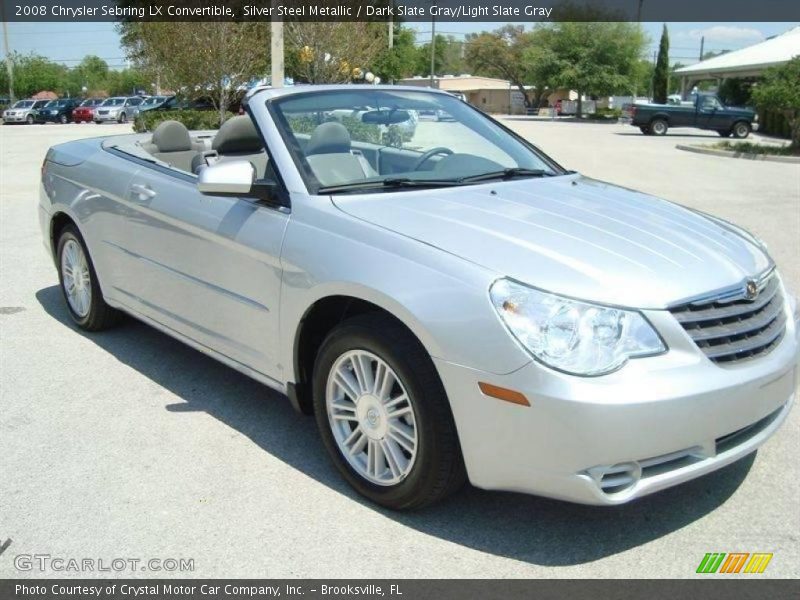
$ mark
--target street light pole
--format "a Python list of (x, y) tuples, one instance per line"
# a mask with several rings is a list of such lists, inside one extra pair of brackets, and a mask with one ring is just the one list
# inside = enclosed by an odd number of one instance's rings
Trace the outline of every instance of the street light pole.
[(6, 61), (5, 60), (8, 77), (9, 97), (10, 102), (13, 103), (15, 99), (14, 93), (13, 76), (13, 60), (9, 48), (9, 40), (7, 22), (5, 19), (5, 3), (3, 2), (0, 9), (2, 12), (4, 45)]
[[(436, 23), (434, 14), (431, 18), (431, 37), (430, 74), (430, 87), (433, 88), (435, 87), (435, 23)], [(435, 7), (437, 2), (433, 1), (432, 6)]]
[(273, 19), (271, 22), (271, 84), (273, 88), (282, 88), (284, 83), (284, 39), (283, 22)]

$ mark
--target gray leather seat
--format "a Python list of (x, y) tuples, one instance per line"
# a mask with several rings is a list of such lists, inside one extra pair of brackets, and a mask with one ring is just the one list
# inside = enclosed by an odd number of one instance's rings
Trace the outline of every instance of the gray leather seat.
[(142, 144), (142, 147), (155, 157), (173, 167), (184, 171), (191, 172), (193, 159), (199, 154), (192, 142), (188, 129), (178, 121), (171, 120), (160, 123), (153, 133), (152, 140), (149, 144)]
[(306, 159), (318, 181), (324, 186), (360, 180), (379, 176), (361, 153), (353, 153), (349, 131), (343, 124), (335, 121), (320, 124), (314, 129), (305, 149)]
[(214, 162), (225, 162), (235, 160), (248, 160), (256, 168), (257, 178), (263, 178), (267, 167), (268, 157), (262, 140), (251, 118), (246, 115), (232, 117), (221, 126), (212, 143), (212, 149), (218, 154)]

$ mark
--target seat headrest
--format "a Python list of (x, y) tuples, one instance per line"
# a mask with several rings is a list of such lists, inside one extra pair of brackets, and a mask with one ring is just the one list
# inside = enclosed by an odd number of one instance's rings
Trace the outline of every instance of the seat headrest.
[(152, 136), (152, 142), (158, 149), (159, 153), (169, 152), (188, 151), (193, 149), (189, 132), (187, 128), (182, 123), (172, 120), (168, 120), (159, 124)]
[(351, 140), (350, 135), (346, 127), (340, 123), (335, 121), (320, 124), (314, 129), (306, 147), (305, 152), (306, 156), (317, 154), (349, 153), (351, 149)]
[(217, 151), (218, 154), (243, 153), (257, 153), (263, 150), (264, 147), (263, 142), (251, 118), (246, 115), (232, 117), (221, 126), (212, 143), (212, 149)]

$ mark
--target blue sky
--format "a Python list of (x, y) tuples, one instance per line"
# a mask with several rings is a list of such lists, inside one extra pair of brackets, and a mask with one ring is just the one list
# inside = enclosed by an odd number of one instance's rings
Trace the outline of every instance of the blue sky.
[[(8, 23), (9, 41), (12, 50), (24, 53), (34, 52), (74, 67), (86, 54), (94, 54), (106, 60), (113, 69), (125, 67), (124, 53), (119, 46), (119, 38), (112, 23), (70, 22), (54, 23)], [(705, 50), (738, 49), (758, 42), (768, 37), (784, 32), (800, 23), (720, 23), (668, 23), (671, 41), (671, 59), (685, 64), (696, 62), (699, 52), (701, 37), (705, 36)], [(451, 35), (462, 40), (465, 34), (499, 27), (503, 23), (452, 23), (442, 22), (437, 24), (437, 32)], [(651, 39), (649, 57), (658, 46), (662, 23), (644, 23), (643, 26)], [(423, 43), (430, 35), (430, 23), (416, 23), (411, 25), (418, 31), (418, 42)]]

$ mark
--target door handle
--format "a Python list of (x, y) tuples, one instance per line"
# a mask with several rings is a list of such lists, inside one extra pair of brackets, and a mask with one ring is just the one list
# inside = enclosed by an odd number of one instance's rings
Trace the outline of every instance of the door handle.
[(149, 199), (151, 199), (156, 196), (156, 192), (146, 185), (144, 184), (132, 184), (131, 187), (132, 192), (139, 197), (139, 199), (143, 201)]

